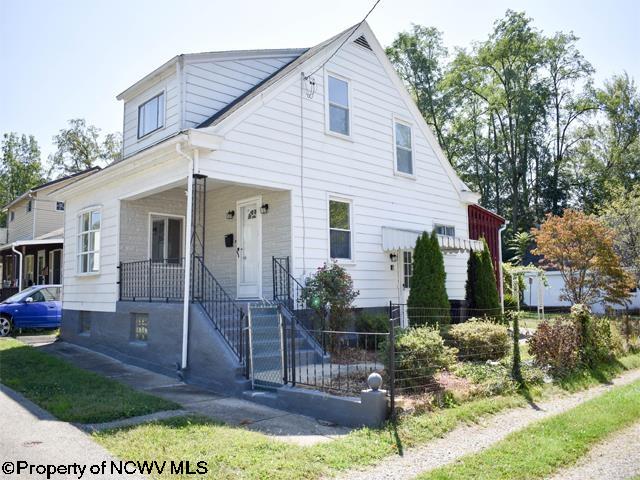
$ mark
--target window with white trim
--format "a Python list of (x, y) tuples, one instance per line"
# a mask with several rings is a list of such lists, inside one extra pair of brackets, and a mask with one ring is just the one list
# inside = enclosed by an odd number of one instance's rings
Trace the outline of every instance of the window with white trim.
[(413, 273), (412, 252), (410, 251), (403, 251), (403, 288), (411, 288), (411, 281)]
[(436, 234), (449, 236), (455, 237), (455, 228), (454, 226), (446, 225), (435, 225)]
[(150, 240), (151, 250), (151, 258), (153, 262), (181, 263), (182, 253), (182, 218), (177, 217), (161, 216), (153, 215), (151, 218), (151, 236)]
[(100, 271), (100, 243), (101, 213), (99, 209), (82, 212), (78, 217), (77, 254), (77, 269), (78, 273), (94, 273)]
[(330, 246), (330, 259), (352, 260), (352, 206), (351, 202), (333, 199), (329, 199), (329, 224)]
[(414, 175), (413, 161), (412, 138), (412, 130), (409, 125), (395, 121), (394, 124), (395, 152), (396, 168), (397, 172), (403, 173), (409, 175)]
[(164, 103), (164, 92), (163, 92), (145, 102), (138, 107), (138, 139), (161, 128), (164, 126), (164, 114), (165, 110)]
[(57, 201), (56, 204), (56, 210), (59, 211), (64, 211), (65, 209), (65, 203), (60, 201)]
[(328, 127), (330, 131), (336, 133), (347, 136), (350, 136), (350, 116), (349, 93), (349, 83), (345, 80), (336, 77), (328, 74), (328, 114), (329, 118)]

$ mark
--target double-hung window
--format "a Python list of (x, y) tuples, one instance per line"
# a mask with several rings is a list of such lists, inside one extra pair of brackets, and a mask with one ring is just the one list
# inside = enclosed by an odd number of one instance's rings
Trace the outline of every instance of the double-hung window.
[(138, 139), (164, 126), (164, 111), (165, 113), (164, 101), (165, 97), (163, 92), (150, 99), (138, 107)]
[(78, 273), (94, 273), (100, 271), (100, 243), (101, 213), (99, 209), (84, 212), (79, 216), (78, 223), (77, 269)]
[(331, 259), (346, 260), (352, 260), (352, 204), (348, 201), (329, 199), (329, 225), (330, 247), (330, 255)]
[(450, 236), (454, 237), (455, 235), (455, 228), (454, 226), (444, 225), (437, 225), (435, 226), (436, 232), (437, 234), (442, 235)]
[(349, 83), (345, 80), (336, 77), (331, 75), (327, 75), (328, 89), (328, 128), (331, 132), (346, 136), (350, 136), (350, 124)]
[(396, 168), (397, 172), (408, 175), (414, 175), (412, 133), (411, 127), (407, 124), (396, 121), (394, 121), (395, 154)]
[(151, 258), (153, 262), (181, 263), (182, 251), (182, 218), (178, 217), (159, 216), (151, 215)]

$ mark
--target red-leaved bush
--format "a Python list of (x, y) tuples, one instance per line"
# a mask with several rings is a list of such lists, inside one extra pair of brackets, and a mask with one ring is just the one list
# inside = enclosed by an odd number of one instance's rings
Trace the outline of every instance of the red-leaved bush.
[(568, 321), (557, 320), (554, 324), (544, 320), (538, 327), (538, 328), (529, 341), (529, 352), (534, 358), (537, 365), (543, 367), (548, 367), (553, 375), (562, 375), (572, 370), (578, 365), (579, 359), (579, 344), (580, 346), (579, 334), (572, 322)]

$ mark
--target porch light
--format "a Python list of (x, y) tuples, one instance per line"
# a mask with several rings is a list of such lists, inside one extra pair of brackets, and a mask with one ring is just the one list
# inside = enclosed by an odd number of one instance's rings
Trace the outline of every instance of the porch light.
[(269, 209), (269, 205), (265, 203), (265, 204), (262, 205), (260, 209), (262, 215), (263, 214), (267, 214)]
[(390, 253), (389, 257), (391, 262), (395, 263), (397, 260), (397, 254), (393, 253)]
[(233, 210), (229, 210), (226, 214), (226, 218), (227, 220), (231, 220), (233, 219), (235, 215), (235, 211)]

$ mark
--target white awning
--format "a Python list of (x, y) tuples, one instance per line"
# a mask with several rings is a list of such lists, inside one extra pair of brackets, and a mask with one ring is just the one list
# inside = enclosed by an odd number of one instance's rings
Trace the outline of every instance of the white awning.
[[(414, 248), (417, 239), (423, 232), (419, 231), (400, 229), (389, 227), (382, 227), (382, 236), (383, 250), (387, 251), (410, 250)], [(484, 248), (481, 241), (462, 238), (444, 235), (437, 235), (441, 249), (444, 253), (451, 254), (475, 251), (480, 251)]]

